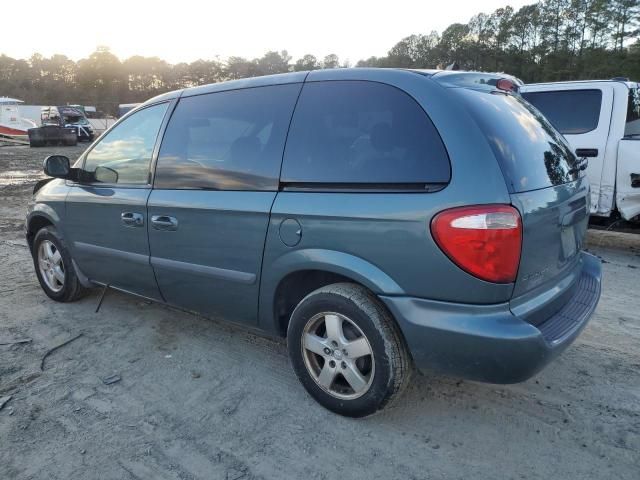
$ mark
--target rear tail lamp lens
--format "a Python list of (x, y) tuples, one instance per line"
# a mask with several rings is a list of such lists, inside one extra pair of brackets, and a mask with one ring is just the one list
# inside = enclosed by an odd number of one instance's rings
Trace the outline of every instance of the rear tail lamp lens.
[(510, 283), (515, 282), (520, 260), (522, 237), (522, 224), (520, 214), (514, 207), (507, 205), (488, 205), (482, 206), (463, 207), (446, 210), (436, 215), (430, 224), (433, 237), (440, 248), (457, 266), (480, 279), (496, 283)]

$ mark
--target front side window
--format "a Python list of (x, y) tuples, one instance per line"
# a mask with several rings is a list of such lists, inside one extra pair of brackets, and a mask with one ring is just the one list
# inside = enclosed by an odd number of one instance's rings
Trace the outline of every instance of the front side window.
[(86, 158), (83, 171), (94, 175), (98, 166), (108, 170), (115, 181), (109, 183), (138, 184), (147, 184), (149, 180), (149, 168), (156, 139), (166, 111), (168, 104), (162, 103), (140, 110), (124, 120), (102, 138), (88, 154)]
[(392, 86), (376, 82), (360, 81), (326, 81), (308, 83), (304, 86), (294, 114), (285, 152), (281, 180), (288, 183), (353, 184), (420, 184), (447, 183), (450, 179), (450, 163), (443, 143), (432, 122), (417, 102), (406, 93)]
[(627, 113), (624, 136), (627, 137), (635, 137), (640, 136), (640, 88), (630, 88), (629, 92)]
[(567, 135), (583, 134), (595, 130), (598, 125), (600, 115), (602, 99), (602, 91), (598, 89), (584, 90), (545, 91), (535, 92), (525, 92), (521, 95), (539, 110), (560, 133)]
[(164, 136), (157, 163), (154, 188), (165, 189), (259, 190), (276, 190), (278, 183), (278, 178), (287, 130), (300, 88), (300, 84), (286, 84), (219, 92), (182, 98), (173, 113)]

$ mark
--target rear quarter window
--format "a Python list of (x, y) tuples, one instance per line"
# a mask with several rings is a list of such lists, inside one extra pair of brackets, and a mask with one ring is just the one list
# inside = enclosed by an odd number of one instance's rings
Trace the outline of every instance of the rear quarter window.
[(574, 169), (577, 159), (564, 139), (539, 112), (519, 96), (495, 92), (489, 92), (460, 88), (455, 90), (484, 134), (499, 163), (508, 186), (512, 192), (517, 193), (560, 185), (578, 179), (578, 174)]
[(432, 122), (418, 103), (406, 93), (390, 85), (364, 81), (326, 81), (308, 83), (304, 85), (293, 117), (284, 156), (281, 180), (286, 183), (355, 184), (444, 184), (450, 181), (450, 168), (449, 159), (443, 143)]
[(624, 136), (627, 137), (635, 137), (640, 136), (640, 92), (638, 88), (630, 88), (629, 91), (628, 104)]
[(547, 91), (539, 92), (525, 92), (521, 95), (539, 110), (560, 133), (567, 135), (583, 134), (595, 130), (598, 125), (602, 100), (602, 91), (597, 89), (583, 90)]

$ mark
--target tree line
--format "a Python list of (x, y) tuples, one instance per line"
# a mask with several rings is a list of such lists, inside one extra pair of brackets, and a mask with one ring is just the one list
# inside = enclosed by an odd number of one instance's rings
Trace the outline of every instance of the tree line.
[[(358, 67), (443, 68), (455, 62), (461, 69), (504, 72), (517, 76), (526, 82), (603, 78), (622, 76), (640, 81), (640, 0), (544, 0), (517, 9), (507, 6), (488, 14), (478, 12), (466, 24), (454, 23), (441, 32), (418, 33), (402, 39), (391, 48), (386, 56), (364, 59), (357, 62)], [(260, 58), (250, 59), (234, 56), (224, 60), (218, 58), (171, 65), (160, 58), (136, 56), (121, 61), (105, 47), (99, 47), (90, 56), (76, 62), (63, 55), (54, 55), (48, 58), (36, 53), (28, 59), (16, 59), (0, 54), (0, 94), (19, 98), (31, 104), (58, 104), (77, 103), (96, 106), (107, 113), (116, 113), (118, 103), (140, 102), (166, 91), (227, 80), (268, 74), (350, 66), (334, 54), (321, 58), (308, 54), (294, 61), (287, 51), (270, 51)]]

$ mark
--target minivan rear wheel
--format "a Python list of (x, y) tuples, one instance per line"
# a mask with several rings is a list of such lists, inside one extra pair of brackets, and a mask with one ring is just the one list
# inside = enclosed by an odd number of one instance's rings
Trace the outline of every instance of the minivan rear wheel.
[(306, 296), (293, 311), (288, 328), (288, 348), (293, 367), (302, 384), (311, 396), (327, 409), (342, 415), (353, 417), (363, 417), (377, 412), (398, 398), (408, 383), (412, 368), (410, 356), (401, 333), (392, 317), (376, 296), (360, 285), (348, 283), (339, 283), (320, 288)]

